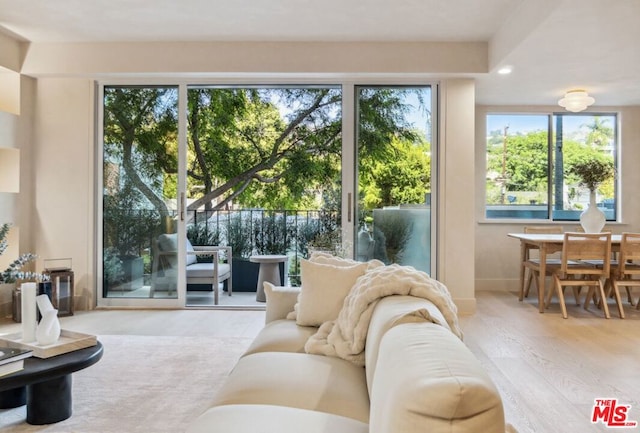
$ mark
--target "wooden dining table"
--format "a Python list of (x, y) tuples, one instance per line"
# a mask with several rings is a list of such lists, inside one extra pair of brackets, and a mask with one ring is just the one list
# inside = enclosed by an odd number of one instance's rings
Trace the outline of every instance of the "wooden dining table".
[[(520, 240), (521, 248), (520, 271), (520, 287), (524, 286), (524, 268), (523, 264), (528, 256), (530, 250), (539, 250), (540, 271), (538, 277), (538, 304), (540, 313), (544, 313), (544, 304), (547, 256), (554, 253), (562, 250), (564, 238), (564, 234), (539, 234), (517, 233), (508, 233), (508, 236)], [(619, 251), (621, 239), (621, 235), (612, 234), (611, 238), (612, 248), (612, 252)]]

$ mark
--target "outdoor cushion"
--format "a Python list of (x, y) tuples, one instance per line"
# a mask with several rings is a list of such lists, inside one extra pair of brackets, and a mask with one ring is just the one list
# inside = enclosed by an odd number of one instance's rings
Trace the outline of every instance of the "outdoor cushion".
[[(213, 278), (213, 267), (211, 263), (194, 263), (187, 266), (186, 270), (186, 274), (187, 278)], [(230, 271), (230, 265), (226, 263), (218, 263), (218, 270), (219, 276), (224, 275)]]

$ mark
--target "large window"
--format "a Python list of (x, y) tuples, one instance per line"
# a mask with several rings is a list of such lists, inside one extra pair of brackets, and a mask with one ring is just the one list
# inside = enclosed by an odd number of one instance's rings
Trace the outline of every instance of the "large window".
[[(617, 116), (613, 113), (559, 114), (488, 114), (486, 121), (487, 130), (486, 145), (486, 219), (542, 219), (562, 221), (577, 221), (589, 202), (590, 191), (573, 172), (574, 166), (593, 159), (604, 161), (616, 168), (617, 162), (618, 134)], [(598, 206), (604, 211), (608, 221), (615, 221), (617, 217), (617, 194), (615, 176), (611, 176), (597, 187), (596, 196)]]

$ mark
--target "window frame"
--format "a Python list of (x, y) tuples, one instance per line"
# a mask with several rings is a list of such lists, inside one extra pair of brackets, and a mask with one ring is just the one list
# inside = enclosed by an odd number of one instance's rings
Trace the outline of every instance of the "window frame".
[[(620, 199), (622, 194), (619, 175), (621, 162), (619, 156), (621, 152), (620, 132), (621, 128), (621, 115), (618, 111), (613, 112), (605, 111), (573, 113), (551, 111), (553, 110), (537, 111), (512, 111), (495, 109), (484, 112), (482, 118), (484, 122), (483, 128), (484, 132), (483, 139), (483, 160), (484, 164), (482, 190), (483, 194), (482, 221), (490, 223), (523, 223), (527, 222), (546, 223), (579, 223), (579, 217), (580, 211), (576, 211), (576, 218), (556, 218), (555, 199), (555, 173), (556, 169), (555, 158), (556, 134), (556, 117), (595, 117), (600, 116), (613, 117), (614, 121), (612, 126), (613, 132), (613, 148), (611, 152), (617, 174), (613, 184), (614, 192), (613, 218), (607, 217), (606, 223), (621, 223)], [(490, 132), (487, 127), (489, 116), (547, 116), (547, 189), (546, 218), (533, 218), (529, 216), (517, 217), (498, 216), (494, 217), (488, 215), (487, 185), (488, 176), (488, 139)]]

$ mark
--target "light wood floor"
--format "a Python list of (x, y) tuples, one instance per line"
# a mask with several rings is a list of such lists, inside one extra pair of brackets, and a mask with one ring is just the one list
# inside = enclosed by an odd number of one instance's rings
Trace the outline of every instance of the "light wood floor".
[[(520, 303), (515, 293), (501, 292), (479, 292), (477, 314), (459, 318), (465, 335), (464, 341), (481, 362), (497, 386), (503, 398), (507, 420), (521, 433), (563, 433), (612, 431), (601, 424), (592, 425), (590, 419), (594, 398), (617, 398), (621, 404), (631, 405), (629, 418), (640, 422), (640, 312), (627, 305), (625, 321), (618, 318), (611, 303), (612, 319), (603, 318), (600, 310), (585, 311), (568, 301), (569, 319), (562, 319), (557, 303), (544, 314), (538, 313), (534, 295)], [(101, 335), (127, 334), (140, 335), (188, 335), (251, 338), (263, 327), (264, 311), (184, 310), (163, 311), (153, 310), (101, 310), (89, 312), (78, 312), (75, 316), (62, 318), (64, 328)], [(0, 326), (0, 334), (19, 331), (19, 324), (4, 321)], [(615, 429), (621, 432), (639, 432), (639, 429)]]
[[(570, 294), (567, 298), (568, 319), (562, 319), (558, 303), (553, 304), (543, 315), (538, 312), (535, 293), (523, 302), (518, 302), (517, 293), (497, 292), (478, 292), (477, 297), (478, 306), (476, 315), (461, 318), (466, 343), (483, 364), (497, 386), (502, 396), (507, 420), (521, 433), (577, 433), (611, 431), (601, 423), (591, 425), (591, 413), (595, 398), (617, 398), (620, 404), (631, 405), (629, 419), (640, 422), (640, 312), (627, 304), (625, 308), (626, 320), (619, 319), (613, 303), (609, 303), (612, 319), (603, 319), (602, 311), (592, 307), (589, 311), (576, 306)], [(623, 432), (639, 432), (640, 428), (632, 429), (614, 429)]]

